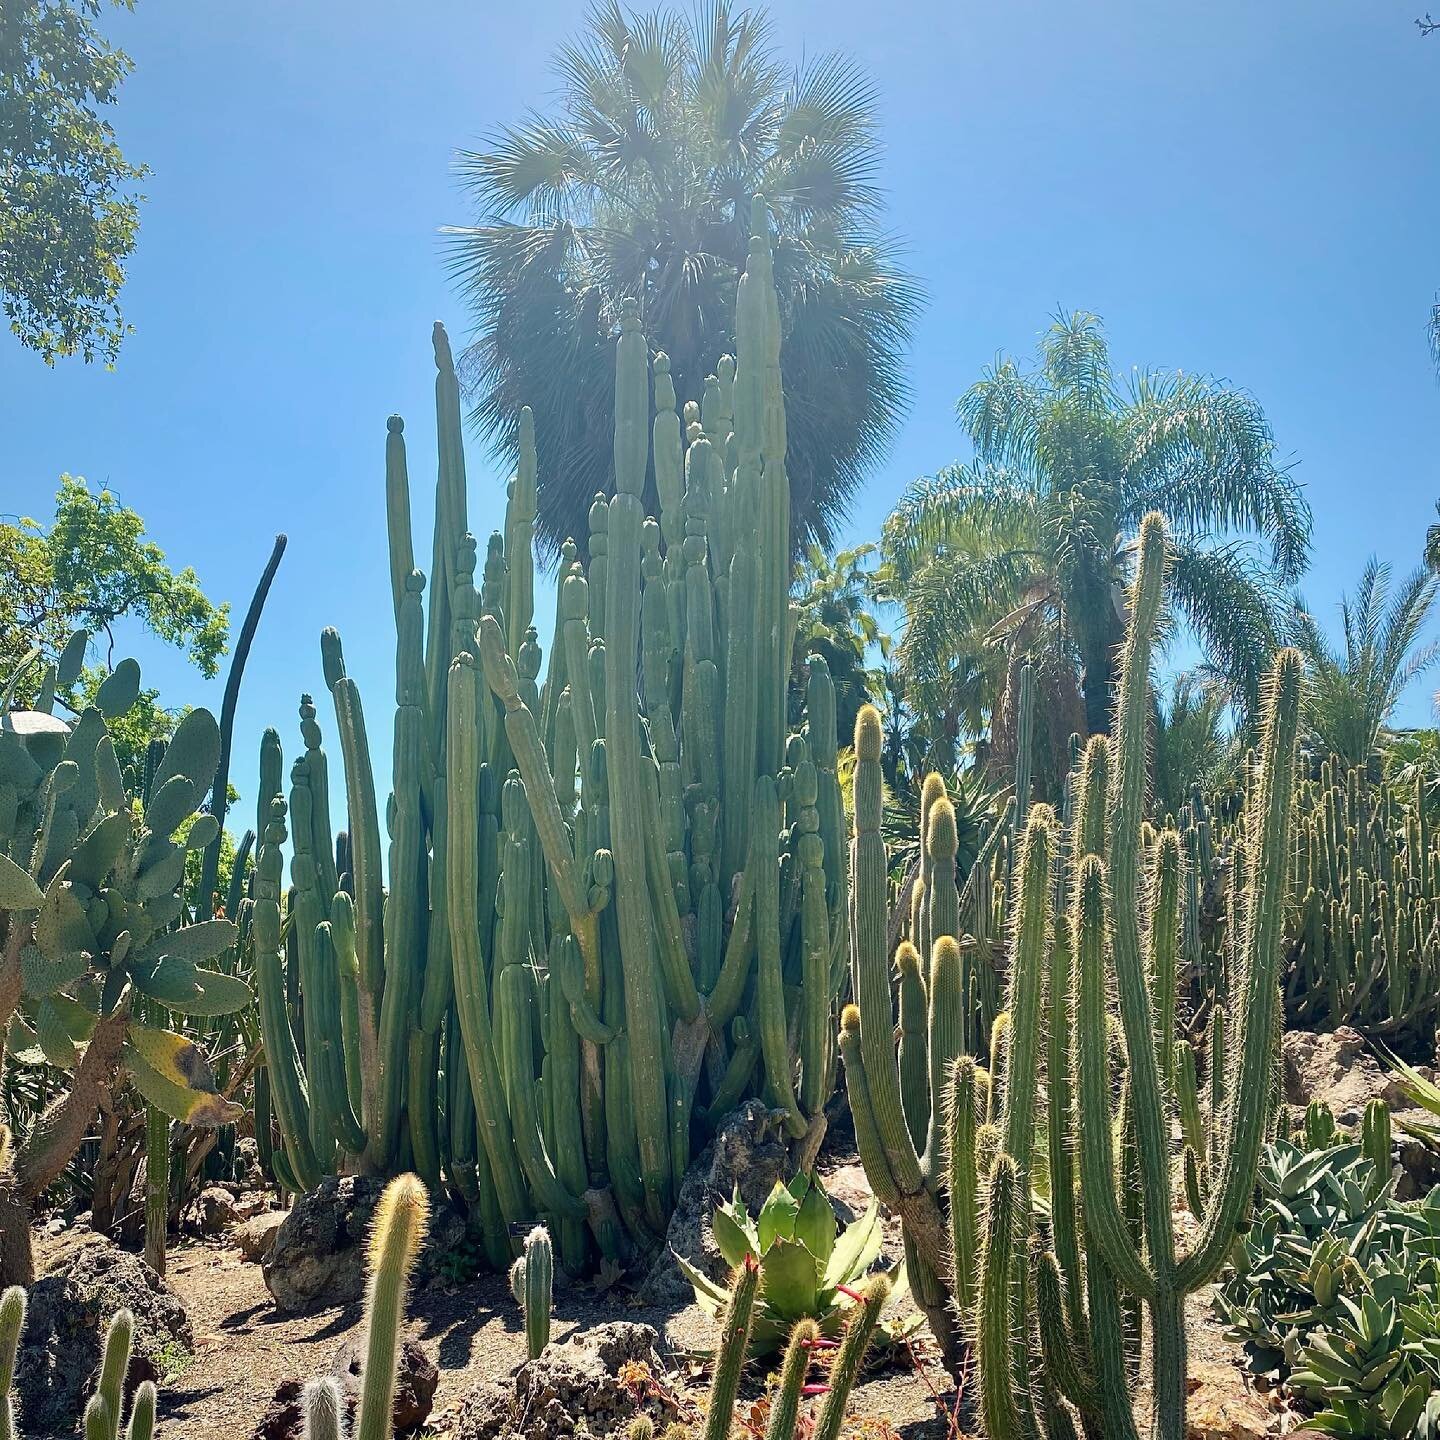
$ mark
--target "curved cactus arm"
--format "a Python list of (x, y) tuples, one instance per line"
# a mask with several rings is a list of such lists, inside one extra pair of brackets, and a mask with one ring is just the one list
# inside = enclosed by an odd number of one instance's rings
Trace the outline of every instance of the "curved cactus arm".
[(1219, 1271), (1250, 1197), (1269, 1118), (1267, 1106), (1257, 1103), (1257, 1097), (1269, 1094), (1276, 1041), (1277, 984), (1290, 845), (1290, 819), (1303, 662), (1295, 650), (1279, 652), (1266, 685), (1259, 777), (1250, 812), (1251, 856), (1245, 904), (1243, 976), (1245, 993), (1239, 1007), (1235, 1073), (1221, 1123), (1225, 1145), (1199, 1237), (1179, 1268), (1179, 1281), (1186, 1290), (1200, 1287)]
[(1096, 1246), (1123, 1286), (1148, 1300), (1154, 1293), (1154, 1282), (1131, 1235), (1116, 1194), (1111, 1080), (1105, 999), (1106, 905), (1103, 861), (1093, 854), (1082, 857), (1077, 872), (1071, 947), (1077, 966), (1076, 1005), (1076, 1046), (1079, 1081), (1079, 1157), (1087, 1238)]
[(1037, 1237), (1032, 1237), (1031, 1274), (1038, 1334), (1046, 1369), (1057, 1388), (1092, 1424), (1100, 1404), (1095, 1377), (1087, 1371), (1081, 1346), (1067, 1325), (1064, 1293), (1059, 1263), (1054, 1254), (1044, 1248)]

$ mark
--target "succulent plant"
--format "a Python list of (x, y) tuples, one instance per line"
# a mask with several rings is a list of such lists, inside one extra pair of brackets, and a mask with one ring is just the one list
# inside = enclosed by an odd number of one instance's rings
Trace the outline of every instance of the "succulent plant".
[(213, 816), (194, 817), (217, 766), (222, 737), (214, 717), (201, 708), (188, 712), (158, 755), (143, 796), (127, 794), (106, 724), (131, 709), (139, 692), (139, 667), (122, 660), (72, 725), (48, 713), (0, 709), (0, 997), (12, 1061), (47, 1064), (71, 1075), (70, 1087), (12, 1144), (0, 1181), (5, 1281), (27, 1283), (33, 1276), (27, 1220), (29, 1207), (65, 1169), (98, 1110), (102, 1094), (122, 1069), (149, 1105), (189, 1125), (216, 1126), (234, 1119), (241, 1109), (220, 1096), (202, 1053), (191, 1039), (150, 1019), (152, 1013), (203, 1017), (230, 1014), (249, 1005), (252, 993), (241, 977), (206, 965), (234, 949), (238, 931), (229, 919), (205, 919), (191, 925), (182, 892), (187, 852), (208, 846), (217, 828)]
[(1283, 1141), (1268, 1146), (1260, 1170), (1260, 1197), (1254, 1223), (1239, 1240), (1215, 1303), (1231, 1339), (1244, 1345), (1252, 1366), (1278, 1380), (1317, 1411), (1306, 1427), (1320, 1433), (1346, 1437), (1436, 1436), (1440, 1405), (1431, 1404), (1440, 1378), (1440, 1189), (1418, 1202), (1397, 1202), (1389, 1164), (1363, 1145), (1346, 1141), (1311, 1150)]
[[(751, 1344), (756, 1355), (770, 1354), (782, 1348), (800, 1319), (813, 1319), (825, 1337), (838, 1335), (855, 1303), (860, 1285), (881, 1251), (882, 1234), (877, 1203), (872, 1199), (864, 1213), (841, 1230), (832, 1204), (815, 1174), (799, 1174), (786, 1184), (777, 1182), (755, 1218), (749, 1215), (738, 1191), (713, 1213), (712, 1231), (718, 1250), (732, 1270), (748, 1259), (760, 1265), (760, 1287), (751, 1327)], [(720, 1314), (730, 1295), (684, 1257), (675, 1256), (694, 1289), (697, 1301), (711, 1316)]]

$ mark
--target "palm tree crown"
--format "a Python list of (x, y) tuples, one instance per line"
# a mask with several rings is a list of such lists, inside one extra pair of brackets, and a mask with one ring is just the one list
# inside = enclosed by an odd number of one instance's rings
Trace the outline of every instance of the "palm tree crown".
[(1332, 646), (1311, 614), (1297, 606), (1291, 641), (1306, 658), (1309, 681), (1307, 712), (1313, 738), (1326, 753), (1334, 753), (1350, 767), (1366, 765), (1377, 750), (1383, 728), (1409, 682), (1440, 659), (1440, 642), (1417, 645), (1440, 592), (1440, 578), (1421, 568), (1408, 575), (1393, 594), (1391, 566), (1372, 558), (1365, 565), (1354, 595), (1341, 599), (1341, 644)]
[(1123, 635), (1123, 590), (1138, 522), (1151, 509), (1165, 515), (1173, 539), (1169, 589), (1175, 605), (1242, 706), (1254, 696), (1284, 612), (1284, 593), (1306, 566), (1310, 511), (1296, 483), (1276, 461), (1272, 431), (1254, 398), (1210, 376), (1144, 371), (1119, 384), (1099, 318), (1084, 312), (1059, 316), (1042, 338), (1034, 372), (1002, 357), (958, 402), (957, 411), (974, 458), (914, 483), (886, 523), (881, 545), (908, 615), (901, 660), (921, 673), (973, 652), (982, 639), (1006, 639), (1013, 648), (1051, 647), (1067, 653), (1083, 688), (1086, 722), (1091, 732), (1107, 728), (1116, 648)]
[(716, 0), (688, 19), (668, 9), (630, 15), (612, 0), (591, 10), (583, 36), (558, 52), (561, 93), (554, 114), (535, 114), (496, 135), (486, 150), (461, 154), (459, 171), (480, 215), (477, 225), (451, 230), (454, 268), (471, 302), (478, 335), (464, 358), (478, 425), (513, 459), (518, 410), (533, 407), (539, 451), (539, 526), (545, 543), (585, 537), (585, 516), (595, 492), (608, 489), (614, 328), (623, 299), (638, 299), (648, 341), (668, 354), (679, 401), (701, 400), (706, 376), (733, 347), (736, 282), (750, 238), (752, 196), (764, 196), (775, 226), (775, 273), (781, 308), (794, 537), (828, 546), (834, 521), (886, 446), (910, 393), (899, 365), (919, 303), (919, 284), (897, 264), (894, 247), (878, 229), (882, 203), (875, 182), (879, 149), (873, 86), (847, 59), (828, 54), (791, 73), (773, 56), (764, 12), (735, 10)]

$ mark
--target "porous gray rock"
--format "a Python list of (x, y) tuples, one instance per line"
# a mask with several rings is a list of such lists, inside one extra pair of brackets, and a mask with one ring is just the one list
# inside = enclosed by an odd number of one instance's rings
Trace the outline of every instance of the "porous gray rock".
[(724, 1281), (729, 1270), (713, 1239), (712, 1221), (715, 1208), (731, 1199), (736, 1188), (749, 1211), (756, 1214), (775, 1185), (788, 1179), (789, 1149), (781, 1112), (770, 1109), (757, 1099), (751, 1099), (722, 1121), (712, 1141), (684, 1177), (666, 1233), (665, 1246), (652, 1265), (640, 1290), (645, 1303), (659, 1305), (684, 1304), (694, 1299), (692, 1287), (673, 1258), (678, 1254), (717, 1281)]
[[(263, 1278), (278, 1308), (290, 1314), (318, 1307), (339, 1307), (359, 1301), (364, 1294), (366, 1242), (385, 1182), (375, 1178), (350, 1176), (325, 1178), (316, 1190), (298, 1199), (277, 1232), (263, 1262)], [(440, 1273), (444, 1258), (462, 1248), (466, 1234), (465, 1222), (449, 1205), (439, 1204), (432, 1211), (426, 1240), (416, 1267), (414, 1283), (421, 1287)]]
[(230, 1230), (239, 1223), (241, 1216), (235, 1196), (229, 1189), (221, 1185), (209, 1185), (201, 1192), (195, 1204), (201, 1233), (208, 1236), (217, 1236)]
[[(396, 1435), (408, 1435), (421, 1428), (429, 1418), (439, 1378), (439, 1370), (418, 1342), (408, 1337), (403, 1339), (397, 1359), (396, 1386), (391, 1425)], [(304, 1430), (302, 1396), (305, 1380), (293, 1377), (282, 1381), (254, 1432), (256, 1440), (300, 1440)], [(364, 1356), (363, 1343), (356, 1338), (343, 1342), (326, 1373), (339, 1383), (346, 1416), (346, 1433), (352, 1433), (360, 1398)]]
[(29, 1295), (27, 1318), (16, 1363), (16, 1387), (21, 1433), (36, 1435), (69, 1435), (76, 1430), (93, 1386), (111, 1316), (122, 1307), (130, 1309), (135, 1318), (133, 1355), (126, 1381), (127, 1397), (143, 1380), (162, 1381), (166, 1366), (182, 1359), (194, 1348), (193, 1330), (179, 1297), (138, 1257), (91, 1233), (83, 1232), (66, 1238), (49, 1254)]
[(682, 1417), (671, 1386), (641, 1384), (647, 1374), (662, 1379), (666, 1368), (658, 1349), (659, 1335), (650, 1325), (620, 1321), (603, 1324), (548, 1346), (538, 1358), (523, 1365), (508, 1379), (478, 1383), (463, 1397), (453, 1432), (454, 1440), (555, 1440), (559, 1437), (601, 1437), (624, 1433), (636, 1416), (646, 1414), (658, 1430)]

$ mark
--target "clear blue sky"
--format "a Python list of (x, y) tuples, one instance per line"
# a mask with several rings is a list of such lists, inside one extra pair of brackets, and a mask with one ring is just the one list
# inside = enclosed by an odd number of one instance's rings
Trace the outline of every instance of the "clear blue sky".
[[(853, 536), (870, 536), (903, 484), (956, 456), (953, 400), (999, 349), (1027, 352), (1057, 304), (1103, 315), (1117, 362), (1217, 372), (1258, 395), (1315, 508), (1315, 561), (1306, 594), (1326, 618), (1371, 551), (1410, 567), (1440, 492), (1440, 389), (1427, 355), (1423, 323), (1440, 280), (1440, 37), (1420, 39), (1411, 22), (1425, 0), (1231, 0), (1186, 7), (1123, 0), (906, 3), (776, 0), (776, 38), (791, 57), (839, 46), (872, 72), (882, 96), (892, 220), (931, 296), (911, 354), (915, 404), (896, 446), (854, 511)], [(377, 752), (389, 733), (391, 635), (382, 507), (384, 417), (404, 413), (419, 490), (433, 476), (431, 321), (440, 316), (463, 339), (467, 315), (448, 284), (437, 227), (469, 218), (451, 171), (452, 153), (551, 94), (550, 54), (581, 20), (579, 0), (482, 3), (258, 0), (242, 5), (140, 0), (134, 16), (107, 12), (106, 25), (137, 61), (115, 117), (123, 145), (154, 171), (123, 303), (136, 330), (113, 373), (71, 362), (51, 370), (0, 334), (0, 512), (45, 514), (60, 471), (108, 484), (141, 513), (174, 560), (194, 564), (208, 592), (242, 610), (277, 529), (292, 540), (246, 679), (233, 776), (250, 799), (259, 729), (275, 722), (293, 753), (298, 692), (321, 689), (317, 632), (335, 623), (366, 695)], [(219, 691), (147, 643), (131, 646), (168, 702), (219, 703)], [(500, 515), (500, 476), (471, 445), (472, 526), (483, 535)], [(1402, 707), (1407, 722), (1429, 717), (1428, 685)]]

